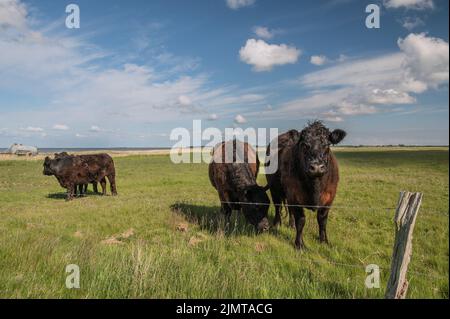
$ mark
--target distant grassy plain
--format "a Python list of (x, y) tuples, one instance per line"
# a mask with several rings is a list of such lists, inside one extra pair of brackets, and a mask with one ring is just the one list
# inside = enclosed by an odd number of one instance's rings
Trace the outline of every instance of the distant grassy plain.
[[(449, 298), (449, 232), (448, 207), (449, 193), (448, 148), (338, 148), (336, 152), (340, 164), (341, 182), (329, 222), (330, 246), (320, 244), (317, 239), (317, 226), (314, 213), (308, 212), (305, 239), (308, 249), (300, 253), (293, 249), (294, 231), (287, 226), (287, 217), (282, 228), (256, 236), (239, 215), (234, 214), (232, 225), (225, 226), (219, 215), (219, 203), (217, 193), (209, 183), (206, 164), (172, 164), (168, 155), (115, 155), (119, 197), (90, 195), (70, 202), (64, 201), (64, 192), (54, 178), (42, 175), (42, 160), (0, 158), (0, 298), (383, 298), (388, 276), (393, 243), (393, 211), (400, 190), (420, 191), (425, 194), (414, 233), (412, 261), (410, 265), (408, 298)], [(369, 263), (381, 266), (381, 289), (366, 289), (364, 282), (366, 277), (365, 268)], [(78, 264), (81, 271), (81, 289), (67, 289), (65, 267), (69, 264)], [(260, 175), (260, 184), (265, 184), (265, 177)], [(273, 206), (269, 213), (273, 219)]]

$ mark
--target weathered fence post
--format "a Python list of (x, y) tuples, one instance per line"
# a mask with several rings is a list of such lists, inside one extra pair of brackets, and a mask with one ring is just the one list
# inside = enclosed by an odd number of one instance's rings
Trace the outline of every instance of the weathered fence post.
[(404, 191), (400, 193), (400, 195), (394, 221), (396, 226), (395, 233), (395, 241), (393, 251), (390, 276), (387, 287), (385, 297), (388, 299), (405, 299), (408, 287), (408, 282), (406, 278), (407, 270), (412, 251), (412, 237), (417, 215), (422, 199), (422, 193), (412, 193)]

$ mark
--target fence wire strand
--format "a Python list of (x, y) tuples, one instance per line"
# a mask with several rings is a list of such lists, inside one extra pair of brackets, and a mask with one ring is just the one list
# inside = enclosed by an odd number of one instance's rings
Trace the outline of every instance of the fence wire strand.
[[(293, 207), (311, 209), (357, 209), (369, 211), (389, 211), (393, 210), (395, 211), (398, 207), (381, 207), (351, 206), (335, 205), (331, 206), (315, 205), (290, 204), (277, 204), (267, 203), (251, 202), (229, 201), (221, 201), (220, 204), (237, 205), (249, 205), (268, 206), (272, 205), (276, 207)], [(425, 210), (425, 214), (429, 214), (429, 213), (441, 215), (449, 216), (448, 212), (433, 211), (429, 211)]]

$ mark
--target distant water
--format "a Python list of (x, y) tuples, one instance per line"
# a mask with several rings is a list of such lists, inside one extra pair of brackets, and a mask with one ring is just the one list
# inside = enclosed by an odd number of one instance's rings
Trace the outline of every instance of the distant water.
[[(153, 150), (170, 149), (166, 147), (144, 148), (122, 147), (111, 147), (109, 148), (39, 148), (39, 153), (59, 153), (65, 151), (70, 153), (71, 152), (97, 151), (148, 151)], [(6, 148), (0, 148), (0, 153), (4, 152), (8, 149)]]

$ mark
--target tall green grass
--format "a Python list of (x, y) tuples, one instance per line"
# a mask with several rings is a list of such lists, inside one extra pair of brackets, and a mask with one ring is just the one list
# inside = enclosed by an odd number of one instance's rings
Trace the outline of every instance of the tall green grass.
[[(384, 208), (395, 207), (399, 190), (424, 191), (424, 201), (417, 221), (413, 243), (413, 255), (409, 270), (409, 298), (448, 298), (449, 241), (448, 222), (448, 149), (405, 149), (401, 150), (377, 149), (341, 149), (337, 151), (341, 176), (337, 199), (328, 224), (330, 246), (318, 243), (315, 214), (308, 212), (305, 233), (306, 252), (297, 252), (293, 247), (294, 231), (287, 226), (287, 217), (282, 228), (257, 236), (237, 213), (228, 226), (220, 217), (218, 195), (209, 183), (206, 164), (172, 164), (168, 156), (132, 156), (115, 158), (119, 197), (90, 195), (70, 202), (64, 200), (64, 192), (54, 178), (42, 176), (42, 163), (38, 161), (0, 161), (0, 298), (11, 298), (382, 298), (388, 278), (394, 230), (392, 221), (394, 210)], [(365, 267), (368, 263), (381, 266), (381, 289), (365, 288)], [(78, 264), (81, 271), (81, 289), (67, 289), (65, 267), (69, 264)], [(133, 235), (119, 240), (123, 243), (108, 245), (101, 241), (133, 228)], [(260, 183), (265, 184), (265, 176), (259, 176)], [(273, 207), (270, 212), (273, 219)]]

